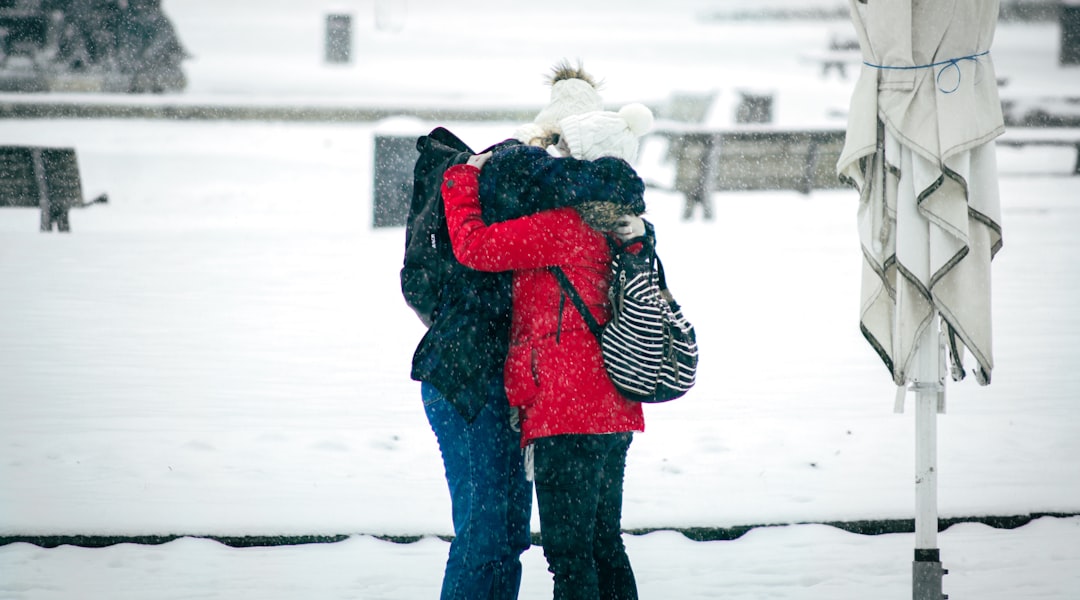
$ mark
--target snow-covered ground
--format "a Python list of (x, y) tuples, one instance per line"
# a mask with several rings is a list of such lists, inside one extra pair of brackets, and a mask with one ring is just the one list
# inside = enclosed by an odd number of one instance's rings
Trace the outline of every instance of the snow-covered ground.
[[(403, 231), (372, 228), (372, 138), (388, 124), (0, 120), (2, 143), (73, 146), (77, 149), (86, 197), (108, 192), (111, 202), (72, 213), (72, 234), (39, 234), (36, 209), (0, 209), (0, 535), (353, 535), (337, 544), (238, 549), (190, 537), (158, 546), (44, 549), (20, 543), (0, 547), (0, 598), (416, 598), (436, 596), (448, 544), (434, 537), (403, 546), (369, 536), (450, 534), (449, 505), (439, 455), (407, 368), (422, 328), (397, 291)], [(636, 438), (629, 457), (624, 524), (628, 528), (708, 527), (913, 518), (913, 412), (893, 414), (890, 378), (858, 331), (859, 254), (853, 193), (847, 191), (718, 193), (715, 222), (681, 222), (679, 196), (653, 188), (647, 197), (673, 290), (697, 328), (703, 353), (699, 385), (684, 400), (647, 409), (647, 431)], [(241, 23), (240, 1), (218, 11), (206, 0), (165, 2), (192, 54), (191, 97), (296, 102), (328, 97), (343, 82), (369, 81), (340, 93), (346, 100), (380, 94), (469, 102), (501, 90), (506, 103), (543, 103), (540, 75), (558, 58), (580, 56), (606, 80), (613, 103), (761, 83), (764, 77), (805, 91), (777, 98), (781, 125), (830, 120), (827, 110), (852, 82), (825, 78), (798, 57), (801, 43), (823, 46), (834, 23), (702, 23), (693, 17), (705, 2), (664, 3), (673, 9), (565, 11), (551, 27), (534, 30), (545, 11), (514, 13), (485, 3), (486, 16), (414, 0), (397, 32), (369, 29), (366, 52), (391, 66), (322, 66), (319, 11), (278, 0), (255, 21), (264, 29), (229, 38), (225, 25)], [(939, 419), (940, 508), (943, 517), (1080, 512), (1080, 407), (1080, 316), (1073, 310), (1080, 295), (1080, 178), (1068, 176), (1076, 155), (1056, 149), (1000, 149), (1005, 246), (994, 263), (995, 368), (993, 385), (949, 384), (947, 413)], [(692, 542), (670, 531), (626, 538), (644, 598), (897, 598), (910, 596), (913, 535), (859, 536), (819, 524), (760, 528), (735, 541)], [(954, 525), (939, 537), (950, 597), (1072, 599), (1080, 595), (1080, 518), (1042, 518), (1012, 531), (973, 524)], [(1002, 26), (994, 53), (1000, 71), (1052, 87), (1061, 78), (1046, 25)], [(551, 595), (540, 548), (527, 552), (523, 599)], [(500, 140), (514, 123), (449, 123), (475, 148)], [(646, 143), (639, 168), (648, 180), (671, 178), (659, 141)], [(617, 24), (604, 39), (582, 33), (606, 18)], [(300, 12), (316, 16), (306, 38), (297, 35)], [(499, 46), (466, 25), (502, 32)], [(750, 61), (736, 49), (755, 42), (763, 48)], [(435, 123), (400, 124), (422, 132)]]

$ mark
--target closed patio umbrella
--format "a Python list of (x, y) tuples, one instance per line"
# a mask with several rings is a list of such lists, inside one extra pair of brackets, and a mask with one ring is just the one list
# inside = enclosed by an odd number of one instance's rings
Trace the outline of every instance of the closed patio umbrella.
[(898, 408), (902, 408), (904, 387), (916, 390), (916, 543), (913, 584), (916, 598), (941, 598), (941, 565), (936, 542), (936, 413), (944, 408), (944, 357), (947, 352), (955, 381), (964, 378), (965, 349), (973, 356), (975, 380), (984, 385), (990, 382), (993, 365), (990, 295), (991, 260), (1003, 244), (994, 139), (1005, 131), (990, 50), (999, 9), (999, 0), (850, 0), (851, 15), (859, 40), (864, 63), (852, 97), (845, 146), (837, 165), (838, 174), (860, 190), (858, 225), (863, 258), (860, 316), (861, 332), (884, 363), (898, 387)]

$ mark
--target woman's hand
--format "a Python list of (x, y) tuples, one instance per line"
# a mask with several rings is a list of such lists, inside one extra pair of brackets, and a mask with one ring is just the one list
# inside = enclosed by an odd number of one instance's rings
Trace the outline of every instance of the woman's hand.
[(477, 169), (481, 169), (486, 162), (491, 156), (492, 153), (490, 151), (484, 153), (470, 156), (466, 164), (476, 167)]
[(613, 232), (620, 241), (624, 243), (632, 239), (645, 235), (645, 225), (643, 219), (638, 216), (626, 215), (617, 220)]

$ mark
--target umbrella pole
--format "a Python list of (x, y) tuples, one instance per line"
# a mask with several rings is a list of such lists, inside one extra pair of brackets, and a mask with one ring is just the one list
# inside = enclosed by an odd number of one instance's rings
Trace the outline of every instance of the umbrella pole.
[(940, 552), (937, 546), (938, 519), (937, 504), (937, 413), (944, 408), (944, 349), (935, 314), (921, 336), (919, 343), (916, 377), (912, 385), (916, 395), (916, 509), (915, 530), (916, 538), (913, 567), (913, 600), (941, 600), (948, 597), (942, 593), (942, 578), (947, 572), (941, 565)]

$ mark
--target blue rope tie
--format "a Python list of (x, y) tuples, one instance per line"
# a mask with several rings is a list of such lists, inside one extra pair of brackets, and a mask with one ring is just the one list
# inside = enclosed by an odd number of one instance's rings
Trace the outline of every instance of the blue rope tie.
[[(935, 77), (935, 81), (940, 91), (946, 94), (950, 94), (956, 91), (960, 87), (961, 73), (958, 64), (961, 61), (966, 60), (977, 61), (979, 57), (989, 54), (989, 50), (980, 53), (954, 58), (925, 65), (899, 66), (878, 65), (863, 60), (863, 64), (870, 67), (879, 69), (900, 70), (910, 70), (939, 67), (937, 66), (944, 66), (944, 68), (940, 69)], [(944, 89), (941, 85), (941, 76), (950, 67), (956, 69), (957, 77), (957, 81), (955, 86), (948, 90)]]

